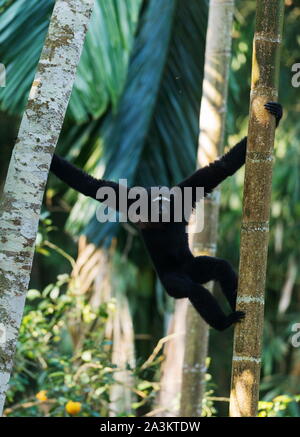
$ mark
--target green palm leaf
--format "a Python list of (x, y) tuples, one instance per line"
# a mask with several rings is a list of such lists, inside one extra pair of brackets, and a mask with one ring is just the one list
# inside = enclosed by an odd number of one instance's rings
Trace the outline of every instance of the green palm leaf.
[(1, 15), (0, 40), (0, 58), (2, 63), (6, 66), (7, 84), (5, 88), (0, 89), (0, 109), (11, 114), (21, 114), (27, 100), (29, 91), (49, 23), (49, 18), (54, 4), (54, 0), (44, 0), (37, 2), (33, 0), (19, 0), (10, 4)]
[[(100, 117), (111, 103), (115, 107), (123, 88), (126, 75), (129, 56), (138, 19), (141, 0), (96, 0), (93, 12), (69, 106), (68, 115), (77, 122), (88, 121), (90, 115), (94, 118)], [(24, 108), (48, 27), (51, 12), (54, 4), (54, 0), (17, 0), (8, 6), (1, 15), (0, 42), (0, 61), (5, 64), (7, 72), (7, 87), (0, 90), (0, 109), (13, 114), (21, 114)]]

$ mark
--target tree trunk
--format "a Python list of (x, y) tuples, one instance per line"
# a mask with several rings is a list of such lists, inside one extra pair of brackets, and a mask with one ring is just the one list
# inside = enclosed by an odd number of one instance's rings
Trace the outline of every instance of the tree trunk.
[(265, 102), (277, 100), (277, 91), (283, 16), (283, 0), (259, 0), (257, 4), (256, 26), (253, 49), (252, 83), (248, 141), (244, 189), (243, 218), (241, 230), (241, 246), (237, 308), (246, 312), (246, 319), (235, 328), (230, 411), (230, 416), (256, 416), (259, 393), (260, 365), (261, 361), (261, 349), (263, 334), (264, 298), (268, 243), (269, 225), (269, 215), (271, 191), (275, 120), (264, 108)]
[[(234, 0), (211, 0), (210, 4), (206, 44), (205, 67), (200, 117), (200, 130), (198, 154), (198, 166), (204, 166), (218, 157), (222, 153), (224, 145), (224, 132), (227, 98), (229, 69), (231, 53), (231, 38), (234, 4)], [(202, 402), (205, 386), (206, 361), (208, 342), (208, 326), (189, 302), (187, 311), (186, 330), (185, 352), (182, 379), (181, 400), (181, 417), (187, 417), (201, 416)], [(204, 231), (191, 235), (190, 245), (195, 256), (207, 255), (215, 257), (216, 249), (218, 217), (219, 213), (220, 191), (216, 190), (205, 199), (204, 208)], [(208, 287), (212, 290), (212, 284)]]
[(52, 157), (61, 129), (72, 88), (94, 0), (57, 0), (53, 12), (48, 33), (35, 78), (31, 89), (27, 106), (23, 117), (11, 160), (1, 202), (0, 237), (1, 242), (0, 263), (0, 315), (1, 325), (0, 358), (0, 415), (2, 412), (5, 396), (13, 364), (13, 359), (30, 275), (41, 204)]
[(162, 365), (162, 372), (160, 382), (160, 389), (158, 398), (157, 413), (157, 417), (177, 417), (179, 414), (182, 371), (185, 343), (185, 325), (187, 306), (188, 302), (187, 299), (181, 299), (176, 301), (175, 305), (175, 309), (170, 320), (168, 328), (167, 336), (170, 336), (170, 340), (166, 344), (164, 348), (164, 353), (165, 359)]
[[(111, 303), (105, 325), (105, 339), (111, 340), (111, 363), (116, 366), (114, 374), (115, 383), (111, 385), (108, 411), (103, 410), (109, 417), (116, 417), (120, 412), (132, 415), (132, 404), (136, 399), (134, 391), (134, 376), (127, 366), (135, 368), (134, 330), (127, 296), (121, 290), (118, 276), (115, 271), (113, 260), (115, 249), (115, 243), (109, 249), (103, 248), (98, 248), (92, 243), (88, 243), (86, 236), (80, 235), (78, 249), (78, 256), (72, 274), (74, 278), (78, 294), (82, 295), (86, 293), (90, 294), (89, 303), (95, 311), (104, 303)], [(98, 332), (98, 322), (94, 320), (88, 324), (81, 324), (77, 322), (69, 326), (75, 350), (79, 352), (82, 348), (83, 343), (89, 332)]]

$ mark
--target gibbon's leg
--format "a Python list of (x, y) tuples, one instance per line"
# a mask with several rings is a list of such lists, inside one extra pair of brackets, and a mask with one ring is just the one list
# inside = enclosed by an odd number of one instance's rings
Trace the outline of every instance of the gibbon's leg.
[(221, 331), (232, 325), (234, 323), (240, 322), (245, 316), (245, 313), (241, 311), (235, 311), (230, 314), (227, 317), (222, 310), (214, 297), (206, 288), (201, 285), (195, 284), (195, 287), (193, 291), (193, 294), (189, 296), (189, 299), (195, 308), (198, 312), (209, 325), (216, 329)]
[(227, 316), (223, 312), (213, 295), (206, 289), (202, 286), (195, 283), (189, 278), (183, 275), (179, 275), (175, 273), (168, 273), (161, 277), (162, 282), (168, 294), (175, 298), (182, 298), (187, 297), (200, 315), (209, 325), (218, 330), (224, 330), (232, 324), (240, 321), (244, 316), (244, 312), (234, 312)]
[(202, 284), (212, 280), (218, 281), (220, 283), (221, 289), (234, 312), (236, 305), (238, 277), (228, 261), (224, 260), (224, 259), (206, 256), (199, 256), (188, 262), (184, 269), (186, 273), (190, 276), (193, 281)]

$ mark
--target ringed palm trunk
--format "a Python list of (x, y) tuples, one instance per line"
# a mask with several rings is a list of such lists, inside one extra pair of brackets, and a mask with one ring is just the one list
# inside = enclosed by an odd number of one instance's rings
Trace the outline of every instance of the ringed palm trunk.
[[(211, 0), (210, 4), (206, 44), (205, 67), (200, 117), (200, 130), (197, 165), (201, 167), (208, 164), (222, 154), (224, 146), (224, 131), (227, 100), (228, 80), (231, 49), (231, 36), (234, 4), (234, 0)], [(180, 416), (185, 417), (192, 417), (201, 416), (203, 395), (205, 390), (206, 361), (208, 344), (208, 326), (189, 302), (187, 310), (185, 349), (182, 377)], [(204, 200), (204, 230), (200, 233), (191, 234), (190, 246), (194, 255), (199, 256), (204, 255), (215, 256), (216, 250), (220, 194), (220, 190), (216, 190)], [(212, 292), (212, 282), (208, 287)]]
[(253, 48), (252, 82), (249, 127), (244, 189), (243, 217), (241, 231), (241, 246), (237, 308), (246, 312), (246, 319), (235, 328), (230, 409), (230, 416), (256, 416), (259, 396), (259, 387), (264, 314), (264, 296), (267, 261), (269, 226), (269, 216), (271, 192), (274, 135), (275, 127), (274, 117), (268, 114), (263, 105), (268, 101), (277, 101), (277, 93), (280, 53), (280, 44), (282, 35), (283, 13), (283, 0), (258, 0), (257, 4), (256, 17), (256, 25)]
[(180, 299), (175, 302), (175, 308), (169, 322), (167, 336), (169, 338), (164, 348), (164, 353), (165, 359), (162, 365), (162, 374), (160, 380), (160, 388), (156, 410), (158, 417), (175, 417), (179, 415), (180, 397), (182, 375), (182, 371), (185, 343), (185, 325), (187, 306), (188, 302), (187, 299)]
[(72, 88), (94, 0), (57, 0), (53, 12), (48, 33), (37, 71), (30, 93), (28, 103), (21, 124), (8, 171), (0, 207), (0, 239), (1, 243), (0, 258), (0, 312), (1, 334), (0, 349), (0, 415), (2, 411), (13, 362), (13, 359), (29, 281), (42, 200), (52, 157), (61, 129)]
[[(135, 399), (134, 390), (134, 379), (131, 372), (127, 369), (128, 363), (132, 369), (135, 365), (134, 334), (133, 324), (127, 296), (123, 293), (118, 291), (122, 288), (118, 282), (118, 275), (114, 274), (113, 255), (116, 247), (113, 244), (109, 249), (101, 248), (97, 248), (93, 243), (89, 243), (84, 235), (79, 238), (78, 255), (73, 271), (73, 275), (77, 288), (77, 294), (83, 294), (91, 292), (90, 303), (93, 309), (99, 308), (101, 304), (111, 301), (111, 310), (105, 325), (105, 338), (112, 342), (111, 351), (111, 361), (116, 367), (114, 374), (115, 383), (111, 385), (110, 396), (108, 410), (101, 413), (114, 417), (122, 413), (132, 414), (132, 404)], [(77, 322), (72, 325), (68, 324), (76, 351), (80, 351), (84, 340), (88, 332), (97, 330), (97, 323), (94, 319), (90, 324), (83, 326)]]

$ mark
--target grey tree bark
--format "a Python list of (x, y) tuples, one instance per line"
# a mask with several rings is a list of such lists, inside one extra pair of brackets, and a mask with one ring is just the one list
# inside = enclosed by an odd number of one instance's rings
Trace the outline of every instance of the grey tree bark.
[(52, 157), (61, 129), (75, 77), (94, 0), (56, 0), (48, 32), (28, 101), (22, 120), (10, 163), (0, 206), (0, 321), (1, 325), (0, 356), (0, 415), (2, 412), (13, 363), (13, 359), (29, 281), (42, 200)]

